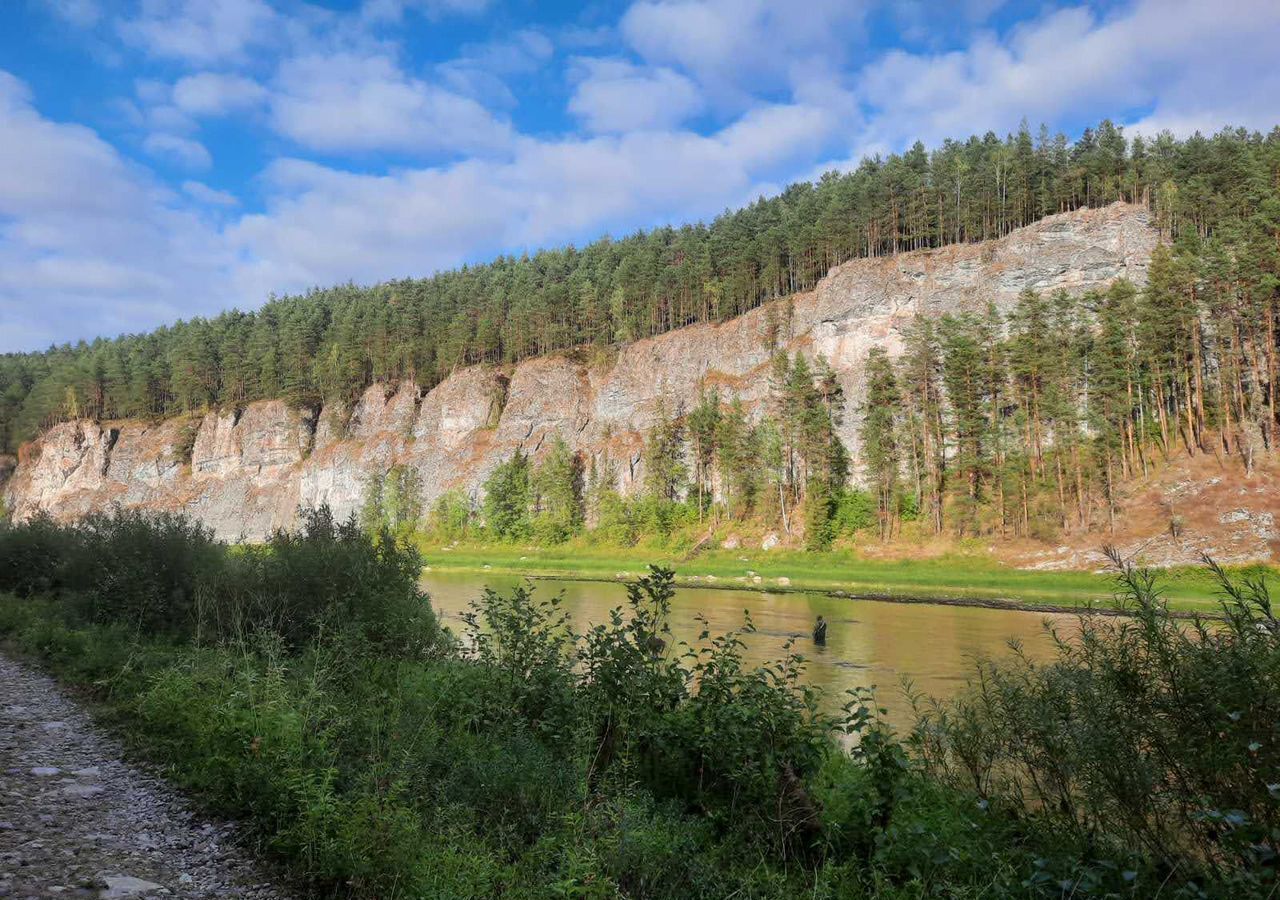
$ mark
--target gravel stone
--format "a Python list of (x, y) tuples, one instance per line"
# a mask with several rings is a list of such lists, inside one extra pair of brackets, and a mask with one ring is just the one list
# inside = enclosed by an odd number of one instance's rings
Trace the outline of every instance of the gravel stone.
[(61, 691), (53, 680), (0, 655), (0, 694), (9, 704), (0, 708), (0, 842), (0, 898), (138, 898), (163, 897), (286, 900), (297, 895), (273, 885), (273, 875), (241, 848), (240, 833), (233, 825), (198, 816), (175, 791), (158, 778), (123, 760), (121, 745), (97, 727), (84, 709)]

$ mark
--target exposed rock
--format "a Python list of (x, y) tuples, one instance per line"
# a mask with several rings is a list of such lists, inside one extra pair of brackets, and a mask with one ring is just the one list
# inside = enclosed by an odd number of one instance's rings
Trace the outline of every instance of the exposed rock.
[(103, 900), (121, 900), (125, 898), (136, 897), (164, 890), (162, 885), (131, 876), (108, 875), (101, 878), (101, 886), (98, 895)]
[(428, 508), (445, 490), (457, 489), (476, 499), (491, 469), (518, 448), (538, 456), (558, 433), (590, 463), (616, 467), (620, 491), (631, 493), (643, 482), (643, 440), (661, 403), (673, 410), (691, 409), (704, 382), (739, 396), (752, 416), (762, 416), (770, 354), (765, 337), (769, 316), (787, 315), (782, 334), (786, 349), (826, 356), (840, 378), (848, 402), (840, 435), (856, 456), (864, 361), (872, 346), (900, 353), (903, 329), (915, 315), (984, 309), (988, 301), (1007, 311), (1024, 288), (1081, 292), (1125, 277), (1141, 285), (1156, 238), (1144, 207), (1114, 203), (1111, 207), (1056, 215), (995, 241), (848, 262), (833, 269), (815, 289), (723, 323), (692, 326), (627, 345), (609, 368), (592, 368), (564, 356), (528, 360), (505, 372), (481, 366), (459, 370), (425, 394), (412, 382), (371, 386), (349, 410), (292, 411), (282, 401), (265, 401), (192, 419), (158, 423), (77, 421), (54, 426), (24, 451), (3, 489), (6, 505), (18, 519), (43, 511), (66, 520), (112, 505), (188, 511), (225, 539), (260, 539), (296, 520), (298, 507), (327, 503), (340, 518), (360, 510), (368, 478), (398, 464), (418, 470)]
[(768, 551), (773, 549), (781, 543), (779, 536), (775, 533), (769, 533), (763, 540), (761, 546), (763, 550)]
[(730, 550), (740, 549), (741, 543), (737, 536), (730, 536), (723, 541), (721, 545), (723, 549)]

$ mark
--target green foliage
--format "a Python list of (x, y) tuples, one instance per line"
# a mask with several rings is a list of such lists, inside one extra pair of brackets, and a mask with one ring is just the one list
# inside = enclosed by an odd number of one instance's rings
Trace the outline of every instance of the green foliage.
[(843, 490), (838, 497), (833, 524), (837, 534), (851, 534), (877, 525), (879, 518), (876, 498), (866, 491), (851, 488)]
[(230, 550), (202, 526), (180, 516), (117, 510), (109, 515), (93, 515), (74, 525), (58, 525), (47, 519), (0, 528), (0, 589), (24, 596), (44, 593), (62, 598), (74, 623), (101, 623), (130, 629), (139, 635), (160, 634), (179, 640), (234, 638), (263, 630), (275, 634), (290, 647), (299, 647), (326, 634), (344, 634), (393, 655), (417, 656), (431, 651), (438, 637), (434, 617), (416, 583), (421, 563), (416, 552), (385, 536), (377, 540), (350, 522), (336, 523), (327, 507), (305, 511), (298, 532), (278, 532), (264, 547)]
[(875, 347), (869, 352), (865, 373), (867, 384), (861, 431), (861, 458), (869, 485), (874, 495), (882, 540), (891, 537), (896, 525), (900, 493), (899, 481), (903, 462), (898, 439), (901, 426), (902, 404), (894, 368), (883, 348)]
[(531, 526), (529, 514), (532, 497), (529, 459), (520, 449), (510, 459), (498, 465), (486, 480), (484, 486), (483, 514), (485, 531), (502, 541), (515, 541), (528, 537)]
[(542, 544), (553, 544), (565, 541), (580, 529), (584, 521), (583, 474), (581, 459), (558, 434), (533, 475), (531, 483), (535, 510), (532, 523), (533, 536)]
[[(699, 321), (719, 321), (812, 286), (834, 265), (851, 258), (995, 238), (1052, 213), (1121, 200), (1148, 202), (1165, 237), (1200, 241), (1220, 269), (1238, 267), (1249, 288), (1221, 292), (1257, 323), (1275, 313), (1275, 159), (1280, 137), (1229, 128), (1211, 137), (1128, 139), (1108, 121), (1071, 144), (1061, 135), (1017, 133), (945, 141), (931, 153), (918, 143), (907, 152), (869, 159), (844, 174), (829, 173), (815, 183), (801, 183), (706, 224), (666, 227), (574, 248), (548, 250), (445, 273), (365, 287), (346, 285), (268, 301), (254, 313), (228, 312), (209, 320), (195, 319), (145, 334), (57, 347), (41, 353), (0, 355), (0, 451), (12, 451), (50, 421), (80, 417), (156, 416), (275, 397), (314, 408), (321, 400), (349, 404), (369, 384), (413, 378), (428, 388), (461, 364), (506, 364), (540, 354), (634, 340)], [(1192, 335), (1179, 292), (1170, 296), (1166, 350)], [(770, 306), (767, 339), (774, 350), (787, 317)]]
[(1221, 591), (1221, 619), (1184, 621), (1172, 617), (1151, 572), (1131, 568), (1114, 553), (1123, 618), (1082, 616), (1070, 633), (1055, 633), (1057, 660), (1041, 666), (1021, 657), (1006, 665), (983, 662), (969, 693), (951, 705), (933, 705), (922, 718), (913, 739), (929, 771), (943, 782), (974, 793), (982, 803), (1014, 810), (1080, 845), (1095, 843), (1141, 856), (1153, 870), (1147, 891), (1175, 875), (1226, 880), (1245, 896), (1275, 891), (1279, 845), (1280, 749), (1273, 736), (1280, 681), (1280, 629), (1265, 581), (1247, 578), (1237, 583), (1213, 566)]
[[(226, 556), (214, 598), (248, 579), (262, 597), (291, 592), (253, 630), (137, 630), (125, 605), (120, 623), (87, 615), (80, 589), (53, 583), (42, 596), (0, 596), (0, 636), (95, 695), (122, 728), (210, 811), (248, 822), (310, 892), (320, 896), (723, 897), (1264, 897), (1275, 891), (1277, 757), (1273, 742), (1280, 634), (1265, 583), (1221, 579), (1223, 620), (1204, 622), (1171, 619), (1149, 575), (1126, 570), (1122, 583), (1128, 619), (1087, 617), (1049, 665), (982, 665), (969, 695), (954, 704), (933, 704), (905, 744), (889, 731), (870, 691), (853, 693), (841, 714), (829, 715), (795, 651), (758, 669), (744, 665), (743, 630), (673, 646), (668, 628), (674, 574), (659, 568), (628, 586), (627, 603), (579, 634), (559, 603), (524, 586), (504, 595), (487, 591), (473, 604), (462, 640), (398, 649), (394, 636), (427, 609), (416, 594), (414, 558), (320, 512), (266, 550)], [(33, 553), (39, 539), (61, 559), (72, 559), (73, 531), (42, 522), (25, 543), (4, 531), (0, 554)], [(168, 521), (153, 526), (195, 577), (209, 541)], [(127, 549), (146, 522), (99, 523), (95, 553)], [(138, 575), (138, 585), (166, 578), (162, 569)], [(829, 740), (837, 732), (851, 737), (849, 753)]]
[(473, 509), (470, 500), (461, 490), (454, 489), (445, 492), (437, 498), (428, 517), (427, 530), (430, 536), (442, 542), (453, 542), (467, 538), (472, 530)]
[(643, 457), (644, 463), (644, 485), (647, 499), (659, 504), (671, 504), (683, 499), (686, 488), (687, 470), (684, 460), (685, 429), (680, 411), (673, 413), (667, 408), (665, 401), (660, 399), (655, 423), (651, 428), (646, 439)]
[(385, 531), (405, 540), (419, 525), (422, 519), (422, 495), (423, 489), (420, 476), (414, 467), (394, 464), (384, 475), (372, 470), (367, 476), (365, 484), (365, 495), (360, 514), (360, 524), (368, 532), (376, 535)]

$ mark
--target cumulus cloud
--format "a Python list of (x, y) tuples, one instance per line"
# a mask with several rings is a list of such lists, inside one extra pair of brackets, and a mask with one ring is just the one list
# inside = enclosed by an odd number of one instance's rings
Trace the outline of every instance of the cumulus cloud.
[(648, 61), (678, 67), (690, 73), (714, 93), (731, 96), (786, 85), (809, 69), (833, 70), (842, 64), (850, 50), (860, 43), (865, 15), (871, 3), (860, 0), (812, 0), (800, 6), (786, 0), (640, 0), (632, 4), (622, 18), (620, 29), (627, 43)]
[(201, 182), (188, 180), (182, 183), (182, 189), (186, 194), (199, 203), (217, 207), (234, 207), (239, 205), (239, 199), (229, 192), (213, 188)]
[(303, 146), (324, 151), (356, 151), (391, 150), (412, 153), (483, 151), (506, 146), (511, 140), (511, 129), (477, 101), (405, 74), (389, 56), (337, 53), (306, 55), (286, 61), (280, 69), (271, 102), (274, 128)]
[(197, 74), (183, 77), (174, 84), (172, 91), (173, 105), (183, 112), (195, 115), (222, 115), (254, 107), (264, 101), (267, 95), (266, 89), (250, 78), (240, 75), (209, 72), (202, 72)]
[(97, 0), (43, 0), (54, 14), (73, 25), (83, 28), (88, 28), (97, 24), (102, 17), (102, 9)]
[(467, 160), (447, 167), (408, 170), (386, 175), (355, 174), (300, 160), (281, 160), (270, 168), (267, 181), (272, 195), (264, 212), (245, 216), (228, 234), (236, 247), (256, 258), (238, 274), (245, 291), (261, 291), (349, 279), (368, 280), (426, 272), (513, 248), (530, 248), (595, 236), (602, 231), (710, 215), (757, 194), (762, 176), (795, 154), (807, 152), (811, 140), (832, 124), (817, 110), (779, 106), (767, 109), (708, 137), (686, 132), (645, 132), (556, 141), (518, 139), (510, 160)]
[(243, 60), (250, 48), (270, 43), (278, 37), (280, 22), (277, 12), (264, 0), (144, 0), (137, 16), (123, 20), (119, 26), (121, 38), (153, 56), (198, 64)]
[(207, 149), (198, 141), (176, 135), (163, 133), (155, 133), (147, 136), (143, 143), (144, 150), (153, 156), (166, 159), (188, 169), (206, 169), (211, 165), (212, 159)]
[(592, 132), (623, 132), (676, 126), (698, 112), (704, 105), (700, 93), (691, 80), (667, 68), (637, 67), (623, 60), (609, 59), (582, 59), (577, 62), (580, 72), (577, 85), (568, 108)]
[(525, 28), (508, 37), (478, 44), (463, 45), (457, 57), (438, 66), (437, 71), (443, 83), (459, 93), (475, 98), (481, 102), (496, 103), (506, 106), (515, 105), (516, 99), (506, 80), (513, 75), (525, 75), (536, 71), (552, 57), (555, 48), (550, 38), (537, 29)]
[(88, 127), (48, 120), (35, 111), (28, 87), (10, 74), (0, 70), (0, 350), (30, 349), (56, 341), (134, 330), (217, 308), (227, 300), (224, 276), (233, 260), (222, 252), (223, 242), (147, 173), (128, 162)]
[(404, 15), (406, 11), (413, 10), (431, 19), (450, 14), (475, 14), (483, 11), (491, 5), (490, 0), (364, 0), (361, 6), (361, 17), (368, 21), (379, 22), (398, 22)]
[[(567, 31), (522, 30), (464, 47), (448, 62), (409, 69), (391, 27), (410, 9), (429, 16), (475, 12), (484, 2), (372, 0), (352, 13), (299, 4), (272, 8), (263, 0), (142, 0), (119, 29), (170, 77), (137, 82), (135, 100), (121, 106), (155, 158), (196, 169), (209, 164), (199, 129), (205, 118), (226, 117), (219, 127), (267, 125), (285, 139), (260, 142), (267, 155), (287, 151), (255, 173), (253, 201), (242, 207), (223, 173), (162, 177), (129, 160), (89, 128), (43, 118), (24, 83), (0, 72), (0, 350), (144, 327), (318, 284), (416, 275), (509, 252), (708, 216), (829, 166), (853, 164), (862, 153), (1016, 126), (1021, 118), (1057, 125), (1109, 116), (1132, 129), (1212, 130), (1227, 121), (1267, 129), (1280, 120), (1280, 72), (1271, 59), (1280, 27), (1280, 6), (1268, 0), (1215, 4), (1190, 0), (1136, 0), (1104, 14), (1091, 5), (1045, 11), (1004, 32), (979, 31), (954, 50), (907, 48), (869, 57), (862, 38), (867, 1), (815, 0), (803, 8), (773, 0), (635, 0), (614, 27), (595, 17)], [(569, 131), (522, 135), (505, 116), (520, 116), (521, 85), (564, 76)], [(970, 29), (1000, 0), (968, 0)]]
[(929, 142), (989, 129), (1009, 130), (1025, 117), (1034, 122), (1111, 117), (1123, 123), (1128, 110), (1151, 109), (1133, 125), (1146, 132), (1169, 126), (1184, 133), (1196, 129), (1215, 130), (1228, 122), (1267, 129), (1280, 117), (1280, 73), (1273, 64), (1275, 38), (1280, 32), (1280, 6), (1269, 0), (1242, 0), (1227, 7), (1193, 0), (1144, 0), (1120, 12), (1100, 18), (1088, 7), (1063, 8), (1016, 27), (1004, 41), (985, 33), (962, 51), (919, 55), (896, 50), (865, 67), (853, 80), (860, 100), (868, 109), (867, 127), (855, 143), (854, 150), (876, 147), (898, 148), (916, 137)]

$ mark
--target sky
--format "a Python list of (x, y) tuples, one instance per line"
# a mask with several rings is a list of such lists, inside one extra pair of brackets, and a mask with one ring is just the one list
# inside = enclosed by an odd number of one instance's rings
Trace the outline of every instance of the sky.
[(1134, 133), (1215, 131), (1228, 124), (1266, 131), (1280, 123), (1280, 3), (1275, 0), (1143, 0), (1057, 3), (990, 0), (649, 0), (574, 3), (534, 0), (0, 0), (0, 353), (138, 331), (231, 308), (253, 309), (269, 296), (346, 282), (374, 283), (659, 225), (702, 220), (828, 170), (854, 167), (862, 157), (992, 130), (1003, 136), (1024, 120), (1073, 135), (1107, 117)]

